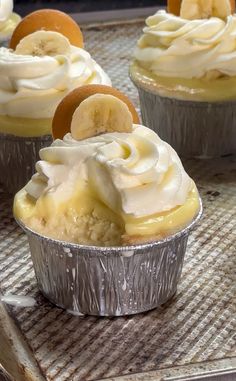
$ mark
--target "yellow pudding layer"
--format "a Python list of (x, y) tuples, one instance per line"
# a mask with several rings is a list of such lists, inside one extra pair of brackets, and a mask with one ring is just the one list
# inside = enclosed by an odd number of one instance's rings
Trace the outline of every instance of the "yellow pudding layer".
[(189, 224), (193, 219), (196, 215), (199, 210), (200, 205), (198, 192), (195, 185), (191, 191), (190, 191), (187, 199), (184, 205), (179, 206), (171, 210), (164, 212), (152, 215), (145, 218), (134, 218), (127, 216), (125, 219), (125, 227), (126, 233), (130, 236), (142, 236), (147, 235), (165, 237), (169, 235), (173, 234), (181, 230)]
[(2, 115), (0, 115), (0, 133), (10, 134), (21, 137), (37, 137), (45, 135), (51, 134), (51, 129), (52, 119), (39, 119), (25, 118), (13, 117)]
[(100, 201), (96, 197), (94, 192), (80, 185), (77, 190), (69, 200), (62, 202), (55, 202), (55, 197), (49, 193), (41, 197), (36, 201), (28, 195), (24, 188), (16, 194), (14, 202), (14, 214), (16, 218), (20, 220), (27, 226), (33, 230), (45, 236), (60, 240), (89, 245), (106, 246), (113, 246), (122, 245), (124, 235), (127, 238), (137, 237), (136, 243), (142, 242), (143, 238), (150, 236), (159, 239), (175, 233), (181, 230), (189, 224), (197, 214), (200, 207), (198, 191), (194, 185), (188, 196), (185, 204), (177, 207), (169, 211), (142, 218), (136, 218), (126, 215), (115, 213)]
[(197, 101), (210, 101), (214, 102), (219, 101), (223, 101), (236, 100), (236, 77), (229, 77), (225, 76), (214, 79), (214, 73), (212, 73), (212, 78), (209, 73), (209, 79), (205, 78), (198, 79), (196, 78), (191, 79), (166, 77), (157, 76), (138, 64), (135, 60), (130, 67), (130, 73), (131, 77), (137, 85), (158, 93), (159, 95), (179, 99)]

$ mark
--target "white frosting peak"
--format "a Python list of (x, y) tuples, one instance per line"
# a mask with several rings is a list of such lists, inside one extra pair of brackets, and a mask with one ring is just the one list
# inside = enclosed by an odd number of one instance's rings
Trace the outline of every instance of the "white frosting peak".
[(3, 23), (8, 20), (12, 13), (13, 9), (13, 0), (1, 0), (0, 3), (0, 23)]
[(229, 15), (225, 21), (219, 18), (214, 17), (207, 19), (188, 20), (169, 14), (164, 11), (158, 11), (155, 15), (148, 17), (146, 21), (147, 27), (144, 28), (144, 34), (140, 39), (134, 55), (137, 60), (146, 68), (158, 76), (185, 78), (201, 78), (212, 72), (230, 76), (236, 76), (236, 52), (235, 48), (236, 40), (236, 15)]
[(83, 181), (98, 199), (104, 203), (115, 212), (138, 217), (144, 217), (170, 210), (180, 205), (184, 204), (192, 187), (192, 181), (185, 171), (177, 154), (170, 146), (159, 138), (152, 130), (140, 125), (134, 125), (132, 133), (108, 133), (81, 141), (74, 140), (69, 133), (63, 139), (54, 141), (50, 147), (41, 149), (40, 154), (41, 160), (36, 164), (37, 173), (27, 185), (26, 190), (33, 198), (38, 199), (41, 195), (50, 193), (55, 202), (65, 201), (73, 196), (79, 183)]

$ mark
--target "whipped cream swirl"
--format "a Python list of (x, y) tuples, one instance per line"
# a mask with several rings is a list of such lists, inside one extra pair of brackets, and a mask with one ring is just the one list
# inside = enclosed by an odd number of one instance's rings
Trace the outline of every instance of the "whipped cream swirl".
[(159, 10), (155, 15), (148, 17), (146, 21), (147, 27), (144, 28), (144, 34), (139, 40), (134, 55), (142, 66), (158, 76), (169, 77), (188, 78), (217, 77), (222, 75), (231, 76), (236, 76), (236, 15), (232, 15), (228, 16), (226, 21), (215, 17), (208, 19), (187, 20)]
[(69, 55), (45, 56), (40, 57), (27, 55), (19, 55), (4, 47), (0, 48), (0, 115), (6, 115), (14, 117), (21, 117), (37, 119), (48, 118), (52, 118), (58, 104), (68, 92), (79, 86), (87, 84), (100, 84), (111, 85), (111, 81), (107, 75), (97, 63), (93, 60), (88, 52), (83, 49), (73, 46)]
[(108, 133), (81, 141), (74, 140), (69, 132), (62, 140), (55, 140), (50, 147), (39, 150), (41, 160), (36, 165), (37, 172), (25, 188), (27, 193), (36, 200), (41, 196), (48, 194), (53, 198), (54, 202), (59, 204), (73, 197), (78, 186), (82, 182), (101, 201), (117, 213), (134, 217), (144, 217), (170, 210), (185, 203), (189, 193), (193, 187), (193, 182), (185, 171), (177, 154), (170, 146), (159, 138), (154, 131), (140, 125), (134, 125), (132, 133)]

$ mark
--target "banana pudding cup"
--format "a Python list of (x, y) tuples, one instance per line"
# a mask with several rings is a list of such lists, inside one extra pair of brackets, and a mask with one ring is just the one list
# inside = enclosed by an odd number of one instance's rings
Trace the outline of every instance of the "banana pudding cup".
[(83, 47), (83, 36), (78, 25), (67, 15), (58, 11), (47, 9), (34, 12), (23, 19), (16, 28), (11, 38), (10, 49), (0, 47), (0, 167), (1, 179), (8, 191), (14, 193), (22, 187), (31, 177), (35, 170), (35, 164), (38, 159), (38, 153), (41, 148), (50, 144), (52, 140), (51, 133), (52, 119), (58, 104), (74, 88), (87, 84), (100, 84), (111, 85), (110, 78)]
[(130, 77), (138, 89), (140, 98), (142, 117), (145, 125), (153, 129), (182, 156), (189, 157), (214, 157), (236, 153), (236, 28), (235, 1), (224, 0), (218, 1), (183, 0), (181, 1), (169, 0), (168, 13), (164, 11), (159, 11), (154, 15), (147, 18), (143, 36), (139, 40), (134, 53), (134, 60), (130, 67)]
[(165, 302), (175, 294), (180, 276), (189, 233), (201, 216), (201, 203), (195, 183), (186, 173), (176, 152), (153, 131), (139, 123), (137, 112), (128, 98), (117, 90), (107, 86), (91, 85), (78, 88), (67, 95), (57, 108), (53, 121), (53, 135), (55, 140), (50, 147), (40, 149), (40, 160), (36, 165), (37, 172), (23, 189), (16, 194), (14, 202), (14, 217), (27, 234), (29, 241), (33, 263), (39, 287), (46, 297), (57, 305), (73, 312), (104, 316), (116, 316), (136, 313), (152, 309)]
[(21, 18), (19, 15), (13, 12), (13, 0), (1, 0), (0, 5), (0, 46), (8, 46), (9, 41), (14, 30), (18, 23), (20, 22)]

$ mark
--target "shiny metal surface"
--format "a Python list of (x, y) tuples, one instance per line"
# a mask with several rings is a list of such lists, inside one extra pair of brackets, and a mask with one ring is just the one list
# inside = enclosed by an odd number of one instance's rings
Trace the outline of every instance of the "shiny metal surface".
[(13, 379), (5, 369), (0, 365), (0, 381), (14, 381)]
[(182, 377), (181, 377), (175, 378), (177, 377), (164, 378), (164, 380), (162, 381), (235, 381), (236, 379), (236, 372), (234, 371), (232, 372), (228, 371), (224, 371), (226, 372), (221, 372), (221, 374), (217, 372), (217, 373), (210, 375), (209, 374), (200, 376)]
[(51, 239), (42, 236), (34, 232), (18, 221), (28, 237), (33, 264), (39, 287), (45, 296), (56, 305), (72, 312), (100, 316), (119, 316), (135, 314), (153, 309), (166, 302), (175, 294), (180, 277), (189, 234), (201, 217), (202, 208), (192, 223), (181, 232), (161, 241), (134, 246), (116, 247), (94, 247), (72, 244)]
[(2, 377), (4, 381), (45, 381), (45, 380), (37, 363), (34, 358), (29, 346), (24, 339), (24, 338), (11, 316), (9, 315), (7, 307), (0, 301), (0, 381)]
[(219, 157), (225, 155), (236, 153), (236, 101), (220, 102), (195, 102), (175, 99), (160, 96), (155, 89), (148, 89), (142, 81), (131, 74), (131, 78), (137, 87), (139, 94), (142, 119), (145, 125), (157, 132), (160, 137), (171, 145), (178, 153), (182, 157), (200, 157), (204, 158)]
[(40, 137), (18, 137), (13, 135), (0, 133), (0, 180), (4, 185), (8, 192), (14, 194), (27, 183), (35, 171), (35, 164), (39, 157), (38, 153), (40, 149), (51, 144), (52, 138), (47, 135)]

